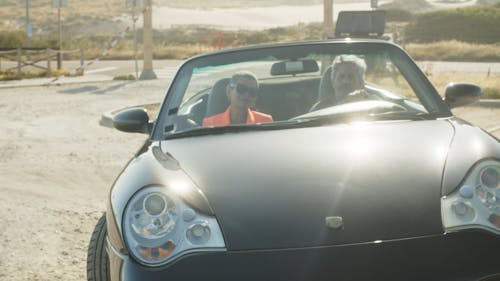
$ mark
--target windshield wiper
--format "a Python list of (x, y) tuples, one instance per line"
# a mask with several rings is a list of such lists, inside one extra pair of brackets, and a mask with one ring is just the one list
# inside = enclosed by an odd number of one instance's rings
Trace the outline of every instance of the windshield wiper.
[(274, 123), (265, 123), (261, 124), (243, 124), (223, 126), (211, 126), (197, 127), (193, 128), (183, 131), (173, 133), (166, 136), (165, 139), (171, 139), (176, 138), (196, 136), (217, 134), (241, 132), (250, 131), (256, 131), (265, 130), (271, 128), (270, 124), (276, 124)]
[(370, 114), (370, 118), (377, 120), (432, 120), (437, 118), (438, 117), (434, 114), (422, 112), (416, 112), (398, 111), (394, 111), (392, 112), (378, 113)]
[[(212, 135), (228, 133), (234, 133), (252, 131), (262, 131), (286, 129), (304, 127), (323, 125), (326, 121), (322, 118), (304, 118), (302, 119), (298, 119), (256, 124), (243, 124), (223, 126), (213, 126), (197, 127), (193, 128), (183, 131), (173, 133), (166, 136), (165, 139), (170, 139), (186, 137), (208, 135)], [(333, 122), (330, 119), (328, 122), (329, 123)]]

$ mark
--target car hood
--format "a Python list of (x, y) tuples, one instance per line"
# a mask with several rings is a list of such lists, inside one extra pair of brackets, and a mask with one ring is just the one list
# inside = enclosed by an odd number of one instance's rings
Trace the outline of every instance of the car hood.
[[(357, 123), (285, 130), (231, 133), (162, 141), (161, 148), (177, 159), (181, 167), (202, 190), (212, 207), (224, 233), (228, 250), (292, 248), (380, 241), (437, 234), (443, 232), (440, 211), (440, 200), (442, 177), (446, 157), (454, 133), (453, 126), (445, 120), (428, 121), (409, 121)], [(325, 221), (327, 217), (342, 218), (343, 225), (338, 228), (327, 227)]]

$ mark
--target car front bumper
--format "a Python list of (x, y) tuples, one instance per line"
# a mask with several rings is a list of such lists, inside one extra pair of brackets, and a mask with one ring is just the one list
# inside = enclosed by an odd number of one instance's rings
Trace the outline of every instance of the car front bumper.
[(433, 236), (350, 245), (288, 249), (248, 251), (232, 251), (213, 253), (199, 253), (186, 255), (168, 265), (156, 268), (151, 268), (140, 265), (128, 256), (119, 253), (108, 244), (108, 251), (110, 258), (110, 268), (112, 280), (167, 280), (171, 281), (210, 280), (222, 281), (227, 280), (259, 280), (272, 281), (277, 280), (296, 281), (315, 280), (313, 281), (332, 280), (481, 280), (487, 281), (500, 280), (500, 237), (483, 231), (466, 231)]

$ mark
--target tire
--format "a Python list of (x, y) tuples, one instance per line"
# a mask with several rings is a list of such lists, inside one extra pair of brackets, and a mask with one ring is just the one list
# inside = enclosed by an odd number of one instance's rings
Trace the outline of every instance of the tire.
[(107, 232), (106, 219), (105, 212), (98, 221), (96, 225), (92, 234), (88, 248), (87, 259), (87, 281), (110, 281), (109, 262), (108, 254), (106, 250), (106, 238)]

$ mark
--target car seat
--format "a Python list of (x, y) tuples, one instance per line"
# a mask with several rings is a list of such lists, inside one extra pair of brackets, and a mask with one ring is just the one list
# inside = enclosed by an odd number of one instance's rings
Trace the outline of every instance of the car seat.
[(330, 103), (335, 103), (336, 99), (333, 88), (331, 84), (330, 79), (332, 68), (330, 65), (325, 71), (322, 76), (319, 83), (317, 100), (310, 110), (311, 111), (317, 110), (321, 108), (320, 102), (327, 101)]
[(205, 117), (209, 117), (223, 112), (229, 107), (229, 103), (226, 92), (226, 88), (231, 78), (222, 78), (215, 83), (210, 91), (208, 99), (207, 108)]

